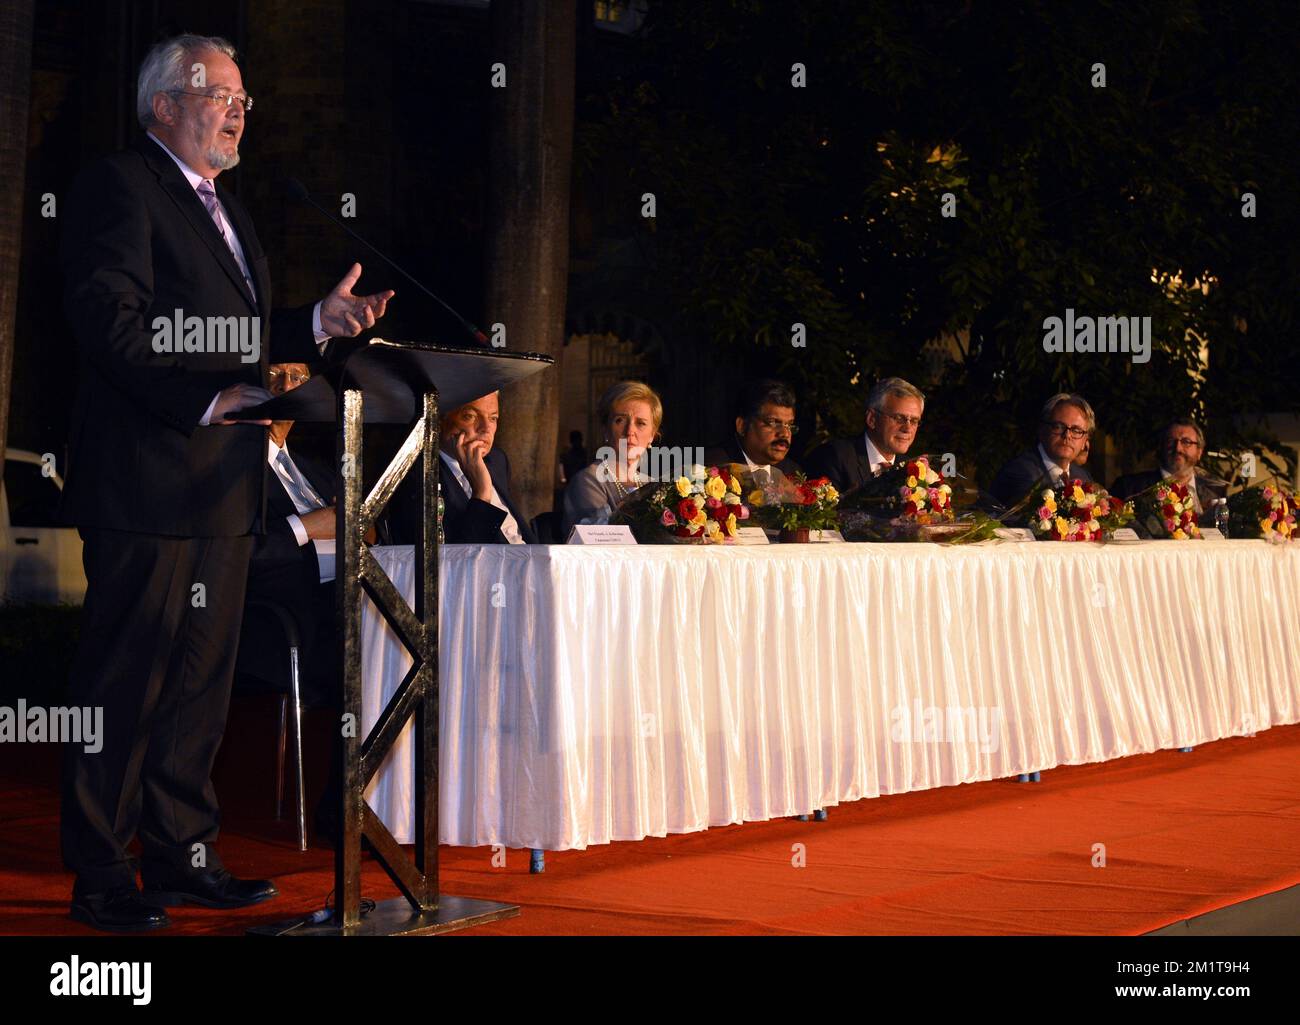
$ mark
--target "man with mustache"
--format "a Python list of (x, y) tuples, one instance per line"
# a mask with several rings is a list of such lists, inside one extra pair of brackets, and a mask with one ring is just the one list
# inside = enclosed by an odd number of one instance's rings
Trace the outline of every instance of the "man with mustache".
[(1167, 477), (1179, 484), (1187, 485), (1199, 523), (1203, 526), (1213, 525), (1213, 504), (1227, 491), (1225, 486), (1212, 483), (1199, 473), (1197, 465), (1205, 449), (1205, 438), (1201, 427), (1190, 418), (1178, 418), (1166, 425), (1159, 434), (1156, 449), (1158, 464), (1156, 469), (1121, 476), (1112, 484), (1111, 493), (1120, 498), (1129, 499)]
[[(153, 930), (170, 924), (164, 908), (186, 903), (219, 910), (243, 907), (278, 895), (270, 880), (240, 879), (226, 870), (215, 848), (220, 817), (210, 773), (224, 733), (254, 534), (264, 519), (268, 421), (235, 421), (231, 414), (267, 400), (268, 362), (320, 363), (320, 346), (333, 337), (354, 337), (383, 315), (392, 292), (354, 296), (359, 264), (320, 302), (295, 309), (273, 309), (268, 264), (246, 210), (215, 179), (239, 162), (239, 145), (251, 104), (230, 43), (215, 37), (181, 36), (154, 45), (140, 66), (136, 116), (148, 135), (82, 172), (62, 213), (66, 306), (81, 360), (61, 518), (79, 528), (87, 583), (80, 641), (69, 690), (71, 704), (104, 708), (104, 745), (94, 756), (71, 744), (65, 750), (61, 829), (64, 864), (75, 874), (71, 915), (93, 927), (113, 931)], [(158, 346), (157, 322), (177, 318), (202, 326), (183, 346)], [(227, 332), (257, 339), (252, 352), (229, 350)], [(138, 865), (128, 848), (137, 835), (143, 852)]]
[(799, 466), (789, 456), (791, 441), (798, 428), (795, 422), (795, 397), (793, 391), (781, 381), (765, 379), (748, 382), (740, 391), (735, 412), (735, 435), (724, 444), (712, 446), (704, 451), (705, 465), (712, 466), (735, 463), (748, 469), (760, 484), (774, 468), (787, 476), (799, 472)]
[(913, 443), (923, 416), (925, 397), (917, 387), (898, 377), (890, 377), (877, 383), (868, 394), (864, 433), (850, 438), (830, 440), (808, 457), (810, 477), (826, 476), (843, 495), (893, 466), (897, 460), (904, 457)]

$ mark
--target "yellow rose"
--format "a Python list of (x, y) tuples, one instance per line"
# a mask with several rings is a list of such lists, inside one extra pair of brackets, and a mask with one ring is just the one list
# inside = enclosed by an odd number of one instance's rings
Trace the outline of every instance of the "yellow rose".
[(939, 480), (939, 475), (927, 466), (924, 474), (925, 480), (927, 484), (933, 484)]
[(909, 476), (906, 481), (906, 486), (915, 489), (918, 485), (918, 481), (917, 477), (913, 476)]
[(691, 500), (696, 506), (697, 510), (703, 510), (706, 500), (705, 496), (700, 494), (691, 495)]
[(1072, 495), (1075, 502), (1083, 502), (1085, 493), (1082, 488), (1076, 485), (1073, 490)]
[(712, 477), (707, 480), (704, 490), (708, 497), (720, 500), (727, 493), (727, 486), (720, 476), (718, 477)]
[(1068, 535), (1069, 529), (1069, 524), (1067, 520), (1061, 517), (1056, 517), (1055, 524), (1058, 532), (1063, 536)]
[(1270, 532), (1272, 528), (1272, 521), (1269, 519), (1261, 519), (1260, 524), (1261, 528), (1264, 533)]
[(737, 521), (734, 513), (728, 515), (727, 519), (725, 522), (727, 535), (731, 537), (735, 537), (737, 533)]
[(1044, 505), (1050, 512), (1055, 513), (1057, 508), (1052, 492), (1048, 491), (1044, 493)]
[(741, 485), (738, 477), (733, 475), (731, 478), (729, 487), (732, 492), (737, 495), (741, 495)]
[(756, 488), (748, 497), (748, 504), (755, 507), (763, 506), (763, 492)]
[(1172, 535), (1173, 539), (1178, 540), (1182, 540), (1187, 539), (1188, 535), (1180, 528), (1175, 530)]
[(707, 516), (700, 509), (693, 518), (688, 523), (693, 527), (699, 527), (705, 525), (708, 521)]
[(833, 503), (838, 501), (839, 495), (838, 491), (832, 485), (827, 485), (825, 491), (825, 497), (828, 501)]
[(677, 491), (680, 497), (688, 497), (691, 493), (692, 487), (690, 479), (684, 476), (677, 479), (676, 484)]

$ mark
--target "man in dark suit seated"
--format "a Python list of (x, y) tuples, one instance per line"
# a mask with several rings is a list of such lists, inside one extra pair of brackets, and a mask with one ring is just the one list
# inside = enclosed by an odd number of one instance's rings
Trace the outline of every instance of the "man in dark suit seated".
[(925, 398), (918, 388), (901, 378), (891, 377), (877, 383), (868, 394), (864, 433), (850, 438), (833, 439), (810, 454), (806, 460), (811, 477), (828, 477), (840, 493), (849, 493), (893, 465), (897, 459), (904, 457), (914, 441), (923, 415)]
[(1079, 453), (1084, 450), (1095, 427), (1095, 418), (1092, 408), (1082, 396), (1072, 393), (1058, 393), (1047, 400), (1040, 413), (1036, 446), (1017, 455), (1000, 469), (989, 489), (993, 498), (1004, 507), (1011, 507), (1023, 500), (1037, 484), (1075, 479), (1091, 481), (1091, 476), (1085, 468), (1075, 462)]
[[(302, 453), (291, 454), (287, 441), (294, 421), (275, 421), (270, 430), (267, 444), (268, 478), (265, 532), (254, 537), (236, 671), (280, 690), (289, 690), (289, 676), (283, 633), (279, 623), (253, 604), (256, 599), (267, 599), (286, 608), (294, 618), (300, 635), (299, 661), (304, 705), (338, 705), (339, 660), (337, 647), (338, 631), (334, 599), (336, 499), (337, 478)], [(305, 363), (273, 364), (270, 369), (270, 392), (277, 397), (309, 380), (310, 370)]]
[(706, 448), (703, 458), (707, 467), (733, 463), (747, 468), (758, 477), (768, 475), (773, 467), (787, 476), (801, 471), (799, 465), (788, 457), (792, 439), (798, 428), (795, 422), (795, 397), (793, 391), (782, 382), (766, 379), (746, 383), (739, 392), (735, 411), (735, 433), (726, 443)]
[(1194, 420), (1179, 417), (1161, 429), (1156, 446), (1158, 466), (1154, 469), (1121, 476), (1112, 484), (1111, 493), (1126, 500), (1167, 478), (1171, 478), (1177, 483), (1186, 485), (1194, 483), (1189, 489), (1199, 523), (1204, 526), (1213, 524), (1213, 503), (1226, 493), (1226, 485), (1211, 482), (1198, 472), (1198, 463), (1205, 450), (1204, 432)]
[[(505, 452), (492, 449), (499, 418), (499, 396), (495, 391), (448, 413), (440, 419), (440, 486), (445, 509), (443, 521), (445, 543), (510, 544), (534, 544), (539, 543), (529, 523), (510, 498), (510, 467)], [(419, 495), (418, 488), (422, 478), (421, 463), (418, 459), (393, 499), (391, 521), (394, 544), (413, 544), (418, 537)]]

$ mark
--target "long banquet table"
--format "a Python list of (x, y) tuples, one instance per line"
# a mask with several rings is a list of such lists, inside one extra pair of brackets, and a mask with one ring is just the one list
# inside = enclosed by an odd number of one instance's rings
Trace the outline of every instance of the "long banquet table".
[[(1167, 541), (1113, 544), (999, 543), (952, 547), (927, 544), (819, 544), (742, 547), (654, 546), (443, 546), (440, 565), (441, 751), (439, 831), (442, 843), (561, 850), (799, 814), (844, 802), (1200, 744), (1300, 721), (1300, 545), (1277, 546), (1258, 541)], [(363, 721), (368, 730), (411, 662), (373, 605), (363, 618)], [(413, 754), (409, 727), (366, 795), (400, 842), (412, 841)], [(408, 602), (413, 594), (414, 553), (410, 546), (373, 549)]]

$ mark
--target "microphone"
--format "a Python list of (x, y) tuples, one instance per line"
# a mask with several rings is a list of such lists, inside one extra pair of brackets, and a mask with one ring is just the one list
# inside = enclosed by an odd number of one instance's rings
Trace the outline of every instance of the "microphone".
[(281, 180), (283, 191), (291, 198), (311, 206), (383, 260), (436, 302), (462, 325), (469, 334), (481, 345), (489, 345), (487, 335), (455, 310), (447, 303), (371, 243), (357, 233), (331, 212), (312, 198), (303, 184), (295, 177), (286, 177)]

